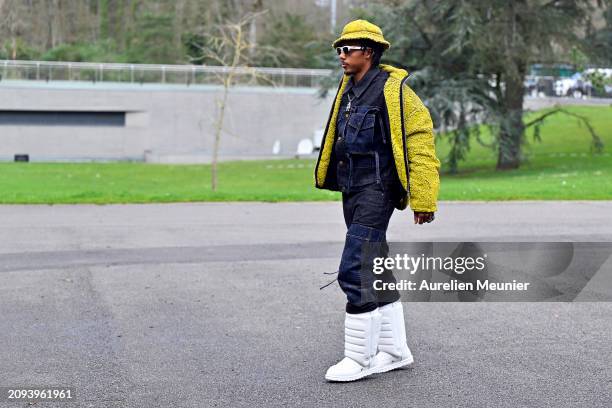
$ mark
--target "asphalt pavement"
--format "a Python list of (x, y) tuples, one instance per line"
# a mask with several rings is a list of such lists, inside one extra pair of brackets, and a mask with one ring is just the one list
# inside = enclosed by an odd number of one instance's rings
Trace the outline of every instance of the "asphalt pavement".
[[(75, 386), (76, 403), (28, 403), (0, 402), (0, 407), (34, 406), (83, 407), (328, 407), (609, 407), (612, 403), (612, 302), (406, 302), (404, 306), (408, 343), (415, 357), (415, 366), (344, 384), (325, 382), (324, 371), (342, 357), (344, 296), (336, 283), (322, 291), (318, 288), (331, 279), (322, 273), (336, 271), (346, 230), (340, 202), (312, 203), (254, 203), (247, 202), (126, 205), (0, 205), (0, 386)], [(409, 211), (394, 212), (388, 234), (389, 241), (612, 242), (612, 201), (524, 201), (520, 202), (441, 202), (433, 224), (414, 225)]]

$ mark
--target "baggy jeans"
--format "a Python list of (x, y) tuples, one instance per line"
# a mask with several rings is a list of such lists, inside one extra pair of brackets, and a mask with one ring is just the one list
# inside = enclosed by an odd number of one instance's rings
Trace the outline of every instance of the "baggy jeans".
[(397, 300), (401, 297), (397, 290), (375, 290), (374, 283), (376, 279), (386, 283), (396, 282), (392, 272), (386, 268), (382, 274), (374, 274), (373, 269), (374, 257), (387, 257), (389, 249), (386, 239), (386, 232), (392, 213), (395, 208), (392, 190), (385, 187), (378, 182), (356, 191), (342, 192), (343, 210), (347, 230), (345, 243), (338, 272), (338, 281), (341, 288), (347, 297), (346, 313), (363, 313), (371, 311), (379, 307)]

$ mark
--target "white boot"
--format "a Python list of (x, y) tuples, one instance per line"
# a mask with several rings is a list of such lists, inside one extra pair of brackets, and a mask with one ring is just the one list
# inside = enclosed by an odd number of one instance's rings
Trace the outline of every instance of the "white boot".
[(345, 348), (344, 353), (345, 357), (339, 362), (328, 369), (324, 377), (330, 381), (353, 381), (364, 377), (372, 373), (371, 368), (373, 359), (376, 353), (376, 347), (380, 331), (381, 315), (377, 308), (371, 312), (356, 314), (345, 313)]
[(413, 363), (413, 356), (407, 344), (403, 310), (403, 305), (399, 300), (379, 308), (382, 316), (380, 335), (378, 345), (378, 351), (372, 364), (372, 372), (376, 373), (380, 373), (407, 366)]

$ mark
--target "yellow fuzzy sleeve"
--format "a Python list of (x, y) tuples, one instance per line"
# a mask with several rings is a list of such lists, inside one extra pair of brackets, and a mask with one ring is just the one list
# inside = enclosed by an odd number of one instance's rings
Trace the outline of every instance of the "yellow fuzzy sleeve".
[(432, 119), (429, 111), (415, 92), (408, 86), (404, 84), (404, 120), (406, 137), (407, 153), (409, 164), (409, 183), (410, 191), (409, 204), (412, 211), (427, 212), (437, 212), (437, 201), (440, 184), (439, 174), (440, 162), (436, 155)]

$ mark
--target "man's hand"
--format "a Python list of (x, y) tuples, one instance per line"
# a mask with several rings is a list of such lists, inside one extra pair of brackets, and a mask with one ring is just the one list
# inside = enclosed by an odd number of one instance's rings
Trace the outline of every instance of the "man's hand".
[(429, 223), (433, 221), (435, 217), (433, 212), (419, 212), (415, 211), (414, 214), (414, 223), (417, 224)]

